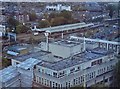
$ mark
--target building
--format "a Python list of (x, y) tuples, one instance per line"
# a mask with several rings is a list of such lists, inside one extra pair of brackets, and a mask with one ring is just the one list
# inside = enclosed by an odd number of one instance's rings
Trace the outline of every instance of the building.
[(1, 38), (4, 34), (5, 36), (6, 29), (5, 31), (5, 26), (1, 25), (0, 26), (0, 36)]
[(47, 50), (46, 43), (47, 42), (41, 42), (41, 50), (46, 51), (48, 50), (49, 51), (54, 55), (59, 57), (66, 58), (71, 57), (69, 56), (75, 55), (79, 53), (86, 51), (85, 50), (83, 47), (84, 44), (82, 43), (72, 41), (68, 40), (61, 40), (59, 41), (52, 43), (53, 42), (49, 43), (48, 48)]
[(47, 5), (46, 8), (47, 10), (58, 11), (67, 10), (68, 11), (72, 11), (71, 8), (71, 6), (63, 6), (62, 4), (59, 4), (55, 5)]
[[(69, 50), (67, 53), (68, 49), (63, 47), (67, 47), (68, 43), (65, 42), (63, 41), (57, 43), (55, 42), (54, 41), (53, 46), (48, 46), (50, 47), (49, 50), (50, 51), (53, 53), (55, 59), (55, 57), (56, 57), (63, 60), (61, 60), (56, 62), (49, 62), (43, 61), (42, 63), (38, 63), (36, 66), (35, 71), (35, 77), (36, 87), (38, 84), (38, 86), (42, 84), (43, 85), (47, 87), (70, 87), (77, 86), (79, 85), (88, 87), (95, 84), (100, 84), (104, 83), (107, 85), (109, 85), (112, 81), (113, 78), (112, 73), (113, 68), (117, 62), (118, 61), (115, 56), (117, 53), (113, 52), (115, 51), (111, 49), (108, 50), (104, 48), (99, 46), (95, 48), (91, 49), (86, 49), (83, 51), (76, 52), (74, 51)], [(71, 53), (75, 55), (64, 56), (63, 55), (68, 53), (70, 52), (74, 52), (77, 54)], [(69, 44), (70, 45), (72, 45), (74, 42), (74, 40), (72, 44), (72, 42), (69, 42)], [(84, 49), (84, 45), (80, 45), (82, 46), (80, 47)], [(54, 47), (55, 44), (58, 45), (57, 47), (56, 45), (54, 50)], [(74, 47), (70, 46), (69, 47), (73, 48), (76, 46), (74, 45)], [(62, 56), (58, 55), (62, 53), (63, 53)], [(60, 44), (62, 48), (59, 48), (59, 46)], [(76, 48), (79, 50), (82, 50), (80, 49)], [(75, 44), (77, 45), (76, 41)], [(57, 52), (54, 53), (54, 51), (55, 51)], [(51, 45), (51, 43), (48, 44)], [(60, 51), (63, 50), (62, 52)], [(80, 43), (82, 43), (81, 41)], [(50, 50), (51, 49), (53, 50)]]
[[(95, 48), (89, 49), (86, 47), (89, 42), (85, 42), (85, 37), (83, 42), (82, 38), (81, 40), (75, 40), (71, 39), (67, 40), (61, 40), (53, 42), (50, 42), (48, 46), (48, 50), (44, 49), (46, 48), (46, 44), (43, 42), (39, 45), (41, 49), (40, 51), (36, 52), (26, 53), (25, 55), (21, 55), (12, 58), (12, 64), (11, 68), (7, 70), (5, 69), (1, 70), (0, 72), (2, 76), (3, 80), (1, 82), (3, 85), (3, 87), (8, 87), (6, 86), (12, 87), (14, 84), (14, 86), (27, 87), (40, 87), (40, 86), (56, 88), (57, 87), (65, 87), (67, 88), (80, 85), (80, 86), (84, 86), (88, 87), (95, 84), (100, 84), (105, 83), (103, 84), (108, 85), (112, 82), (113, 78), (113, 74), (112, 76), (113, 69), (116, 64), (118, 60), (116, 57), (117, 53), (114, 49), (108, 49), (99, 45)], [(8, 77), (10, 79), (5, 79)], [(15, 71), (11, 71), (9, 70), (14, 70)], [(17, 82), (14, 81), (19, 81)]]
[(30, 58), (26, 60), (20, 64), (19, 63), (16, 67), (14, 66), (9, 66), (9, 67), (4, 69), (0, 71), (0, 76), (1, 74), (0, 79), (0, 84), (2, 84), (0, 87), (32, 87), (33, 75), (33, 71), (34, 65), (38, 63), (39, 62), (41, 61), (37, 61), (39, 60), (32, 58)]
[(30, 20), (29, 15), (30, 14), (17, 14), (13, 16), (15, 17), (14, 18), (20, 22), (23, 23), (28, 22)]
[(19, 45), (15, 45), (13, 46), (8, 48), (7, 54), (14, 56), (23, 55), (28, 53), (28, 48), (27, 47), (23, 47)]

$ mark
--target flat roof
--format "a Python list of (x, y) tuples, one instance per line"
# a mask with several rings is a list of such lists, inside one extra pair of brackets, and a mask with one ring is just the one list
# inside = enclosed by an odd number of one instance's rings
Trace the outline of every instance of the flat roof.
[(51, 54), (49, 52), (39, 51), (38, 52), (34, 52), (28, 53), (27, 54), (18, 56), (14, 58), (13, 59), (17, 61), (22, 62), (26, 60), (26, 59), (33, 58), (41, 60), (41, 57), (46, 55)]
[(70, 57), (66, 59), (53, 63), (45, 62), (43, 61), (42, 63), (38, 63), (38, 66), (46, 67), (57, 71), (62, 70), (66, 68), (68, 68), (79, 64), (87, 61), (96, 59), (110, 54), (114, 52), (113, 50), (109, 51), (105, 50), (107, 49), (95, 48), (97, 49), (90, 50), (83, 53), (78, 53), (80, 54), (75, 55), (72, 57)]
[(82, 43), (80, 42), (69, 40), (58, 40), (60, 41), (56, 41), (49, 44), (54, 44), (64, 46), (69, 47), (73, 47)]
[(72, 24), (63, 25), (51, 27), (38, 29), (36, 28), (37, 29), (32, 29), (34, 32), (34, 30), (37, 31), (43, 31), (52, 30), (59, 29), (66, 28), (74, 26), (84, 25), (85, 23), (83, 21), (82, 23), (78, 23)]
[(42, 61), (34, 58), (30, 58), (21, 63), (16, 66), (18, 67), (26, 70), (32, 67), (38, 63)]
[(38, 29), (39, 28), (31, 29), (34, 31), (42, 31), (40, 32), (45, 31), (47, 32), (50, 33), (58, 32), (71, 30), (76, 29), (87, 27), (95, 25), (92, 23), (87, 24), (84, 22), (80, 23), (71, 24), (63, 25), (51, 27)]
[(3, 83), (8, 81), (14, 78), (15, 77), (19, 76), (21, 74), (18, 73), (16, 68), (12, 66), (10, 66), (2, 70), (0, 70), (0, 82), (4, 82)]
[(70, 31), (68, 30), (78, 29), (86, 27), (93, 26), (95, 24), (92, 23), (88, 23), (90, 24), (82, 24), (75, 26), (63, 27), (65, 28), (52, 29), (46, 30), (46, 32), (51, 33), (64, 31)]
[(29, 45), (27, 44), (25, 45), (14, 45), (9, 47), (8, 50), (16, 51), (20, 51), (28, 48)]

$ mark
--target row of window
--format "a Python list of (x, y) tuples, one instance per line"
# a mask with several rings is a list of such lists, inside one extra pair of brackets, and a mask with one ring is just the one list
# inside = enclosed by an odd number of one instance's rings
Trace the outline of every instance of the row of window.
[[(73, 82), (71, 85), (71, 81), (66, 82), (66, 87), (72, 87), (70, 86), (74, 85), (72, 86), (79, 85), (92, 79), (96, 77), (96, 72), (96, 71), (94, 71), (85, 75), (80, 76), (74, 79), (73, 78)], [(56, 83), (52, 81), (48, 80), (47, 79), (36, 76), (36, 80), (34, 80), (38, 83), (51, 87), (61, 87), (64, 85)], [(102, 73), (109, 71), (112, 67), (113, 69), (113, 66), (111, 65), (107, 67), (106, 66), (107, 70), (107, 71), (106, 70), (105, 68), (99, 69), (97, 72), (98, 72), (98, 74)], [(113, 79), (113, 77), (109, 77), (109, 81), (112, 81)], [(104, 82), (108, 82), (108, 79), (104, 79), (103, 78)]]
[(100, 81), (95, 84), (101, 84), (111, 82), (113, 80), (113, 76), (108, 77), (110, 78), (106, 78), (101, 81)]
[(62, 84), (55, 83), (54, 81), (51, 81), (41, 77), (38, 76), (37, 75), (35, 80), (36, 82), (49, 87), (54, 87), (52, 88), (57, 87), (62, 87)]
[(93, 61), (91, 64), (91, 66), (98, 65), (96, 64), (101, 64), (102, 63), (102, 59), (98, 59), (100, 60)]
[[(114, 66), (112, 65), (99, 69), (97, 72), (97, 75), (100, 75), (108, 71), (112, 70)], [(58, 76), (56, 72), (53, 72), (53, 76), (55, 77), (59, 77), (57, 78), (62, 77), (66, 74), (65, 73), (64, 71), (62, 72), (60, 72)], [(86, 75), (86, 79), (89, 80), (94, 77), (95, 77), (95, 72), (91, 73), (90, 73)], [(95, 61), (95, 63), (101, 63), (102, 61), (102, 59), (101, 59), (98, 61), (99, 60)], [(72, 68), (70, 71), (70, 73), (73, 73), (75, 70), (75, 68)], [(80, 67), (77, 68), (80, 69)], [(44, 72), (44, 70), (41, 71)], [(39, 71), (40, 73), (40, 68)], [(94, 65), (94, 61), (93, 63)]]
[(98, 70), (98, 75), (100, 75), (104, 73), (112, 70), (114, 66), (112, 65), (105, 67)]
[(84, 82), (86, 82), (96, 77), (95, 71), (90, 73), (89, 73), (85, 75), (83, 75), (79, 77), (74, 79), (73, 82), (74, 85), (78, 85)]

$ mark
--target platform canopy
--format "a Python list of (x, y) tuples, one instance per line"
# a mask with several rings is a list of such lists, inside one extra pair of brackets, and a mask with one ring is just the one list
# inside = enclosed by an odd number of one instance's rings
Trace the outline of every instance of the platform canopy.
[(78, 29), (86, 27), (93, 26), (95, 24), (91, 23), (87, 24), (84, 22), (80, 23), (70, 24), (58, 26), (53, 27), (43, 28), (40, 29), (36, 28), (32, 29), (32, 31), (46, 32), (49, 33), (59, 32), (73, 30)]

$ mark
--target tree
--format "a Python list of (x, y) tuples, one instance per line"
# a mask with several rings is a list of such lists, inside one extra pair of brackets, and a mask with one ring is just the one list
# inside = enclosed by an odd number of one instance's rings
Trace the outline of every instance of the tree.
[(90, 88), (88, 89), (109, 89), (108, 85), (107, 87), (104, 83), (102, 84), (97, 84), (90, 86)]
[(70, 20), (72, 17), (72, 13), (69, 11), (63, 10), (62, 12), (61, 10), (60, 16), (66, 18), (64, 19)]
[(59, 16), (58, 15), (58, 14), (54, 12), (52, 12), (51, 14), (50, 12), (49, 19), (51, 19)]
[[(114, 69), (114, 75), (113, 73), (114, 77), (113, 86), (116, 87), (120, 87), (120, 60), (116, 65)], [(118, 59), (119, 59), (119, 58), (118, 57)]]
[(108, 11), (109, 9), (109, 16), (112, 18), (114, 14), (114, 12), (117, 12), (118, 10), (119, 5), (115, 3), (113, 4), (109, 4), (106, 8)]
[(19, 21), (18, 21), (15, 19), (11, 17), (9, 17), (7, 21), (7, 22), (12, 30), (13, 26), (15, 28), (18, 24), (19, 26)]
[(35, 21), (37, 19), (37, 15), (34, 13), (30, 13), (29, 15), (30, 21)]
[(87, 89), (85, 87), (81, 86), (73, 86), (75, 87), (70, 87), (70, 89)]
[(17, 26), (16, 27), (15, 33), (19, 34), (20, 33), (24, 33), (28, 31), (29, 30), (31, 29), (29, 28), (24, 25), (21, 24)]
[(63, 17), (57, 17), (52, 19), (51, 20), (51, 26), (54, 26), (63, 25), (67, 23), (67, 19), (66, 19)]
[(39, 23), (39, 27), (42, 28), (49, 27), (50, 25), (49, 21), (47, 20), (41, 20)]
[(10, 65), (11, 63), (10, 59), (4, 58), (2, 58), (2, 68), (4, 68)]

